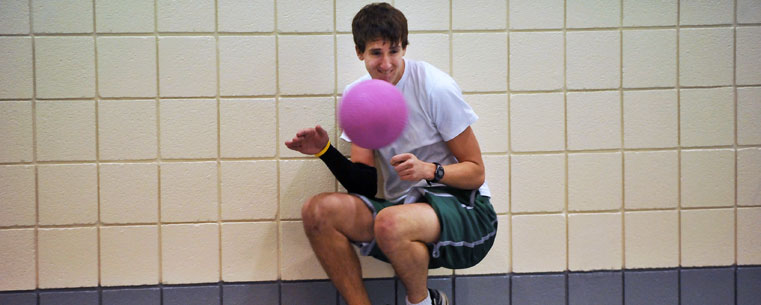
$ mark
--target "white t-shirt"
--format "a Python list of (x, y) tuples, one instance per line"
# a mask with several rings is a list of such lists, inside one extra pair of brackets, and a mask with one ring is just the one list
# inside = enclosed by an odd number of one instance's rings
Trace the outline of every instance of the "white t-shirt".
[[(401, 180), (389, 162), (394, 155), (405, 153), (411, 153), (424, 162), (437, 162), (443, 165), (459, 163), (445, 143), (453, 139), (479, 118), (462, 97), (461, 90), (454, 80), (446, 73), (425, 62), (405, 59), (405, 69), (400, 80), (396, 85), (405, 98), (408, 109), (408, 122), (401, 136), (391, 144), (375, 151), (376, 157), (376, 167), (379, 168), (384, 179), (384, 192), (387, 200), (413, 202), (417, 200), (419, 192), (411, 192), (412, 187), (429, 186), (424, 179), (418, 182)], [(369, 73), (345, 87), (344, 94), (357, 83), (371, 78)], [(479, 189), (482, 196), (491, 196), (488, 187), (485, 182)], [(340, 138), (352, 142), (344, 132)]]

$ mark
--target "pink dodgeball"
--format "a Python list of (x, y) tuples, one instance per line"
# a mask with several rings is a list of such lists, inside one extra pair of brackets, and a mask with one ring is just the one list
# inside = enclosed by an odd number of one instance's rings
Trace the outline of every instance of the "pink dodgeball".
[(395, 141), (405, 129), (407, 123), (408, 113), (406, 103), (402, 94), (395, 86), (385, 81), (372, 79), (360, 82), (350, 89), (343, 97), (339, 109), (339, 123), (341, 127), (354, 144), (364, 148), (375, 149), (384, 147)]

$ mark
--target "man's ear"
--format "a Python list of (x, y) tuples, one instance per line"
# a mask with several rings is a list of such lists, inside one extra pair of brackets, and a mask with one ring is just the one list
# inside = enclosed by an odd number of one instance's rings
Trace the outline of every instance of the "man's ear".
[(363, 61), (364, 59), (364, 55), (362, 51), (361, 53), (359, 49), (356, 45), (355, 47), (355, 49), (358, 59), (359, 57), (359, 60)]

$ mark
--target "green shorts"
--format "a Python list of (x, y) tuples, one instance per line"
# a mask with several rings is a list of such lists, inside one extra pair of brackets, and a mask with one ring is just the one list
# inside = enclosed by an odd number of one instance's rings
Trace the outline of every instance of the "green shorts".
[[(493, 245), (497, 229), (497, 216), (490, 202), (489, 197), (481, 196), (478, 190), (463, 190), (445, 186), (434, 186), (430, 187), (417, 187), (410, 192), (418, 192), (423, 196), (415, 202), (426, 202), (432, 206), (439, 219), (441, 226), (440, 240), (427, 245), (431, 258), (429, 264), (430, 269), (442, 267), (453, 269), (460, 269), (472, 267), (481, 261), (486, 255)], [(379, 211), (386, 207), (403, 204), (402, 200), (395, 202), (353, 194), (363, 200), (375, 217)], [(362, 255), (371, 256), (386, 262), (390, 261), (373, 241), (364, 243), (356, 243)]]

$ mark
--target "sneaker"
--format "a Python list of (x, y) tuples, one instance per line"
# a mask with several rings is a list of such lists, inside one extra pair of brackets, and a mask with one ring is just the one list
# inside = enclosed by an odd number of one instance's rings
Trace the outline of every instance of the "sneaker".
[(447, 296), (442, 292), (438, 290), (428, 288), (429, 292), (432, 302), (433, 305), (449, 305), (449, 302)]

